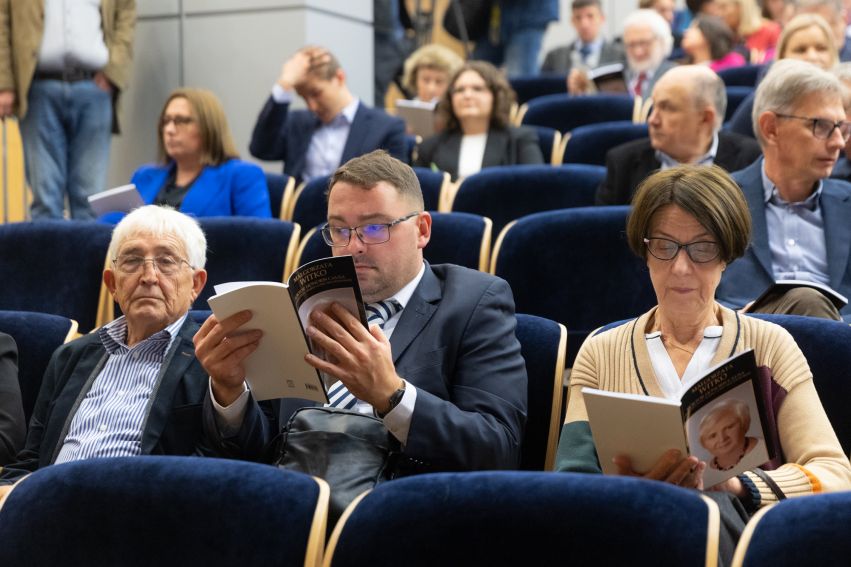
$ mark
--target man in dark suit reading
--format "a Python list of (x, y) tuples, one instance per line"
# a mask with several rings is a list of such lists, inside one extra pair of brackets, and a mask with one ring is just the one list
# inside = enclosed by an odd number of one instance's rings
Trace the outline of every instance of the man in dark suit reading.
[[(388, 431), (400, 442), (406, 461), (402, 474), (435, 471), (515, 468), (518, 462), (526, 414), (527, 375), (516, 336), (512, 293), (504, 280), (454, 265), (428, 265), (421, 252), (430, 239), (431, 216), (423, 210), (422, 196), (414, 170), (380, 150), (352, 160), (337, 170), (332, 178), (328, 198), (328, 222), (322, 233), (336, 255), (353, 255), (367, 311), (380, 311), (386, 322), (366, 328), (338, 304), (312, 313), (308, 336), (336, 361), (331, 363), (308, 354), (306, 362), (339, 380), (328, 387), (331, 403), (380, 417)], [(245, 386), (243, 362), (262, 338), (252, 328), (247, 310), (220, 322), (211, 316), (195, 337), (197, 353), (211, 377), (213, 418), (205, 420), (205, 428), (215, 422), (216, 449), (223, 455), (259, 460), (261, 448), (278, 429), (263, 413)]]
[(731, 172), (745, 167), (758, 158), (761, 152), (759, 145), (752, 139), (720, 130), (726, 110), (726, 93), (723, 81), (706, 66), (689, 65), (672, 69), (659, 79), (653, 90), (654, 105), (648, 121), (649, 137), (617, 146), (608, 152), (606, 158), (607, 174), (596, 193), (596, 204), (601, 205), (624, 205), (630, 203), (638, 185), (654, 171), (686, 163), (717, 165)]
[[(286, 61), (268, 99), (255, 124), (249, 148), (252, 155), (261, 160), (284, 160), (284, 173), (296, 177), (299, 181), (330, 174), (342, 163), (376, 149), (384, 149), (397, 158), (406, 160), (405, 126), (402, 120), (367, 106), (353, 96), (347, 86), (345, 73), (334, 55), (320, 47), (308, 47), (299, 51)], [(303, 98), (309, 110), (288, 110), (296, 93)]]

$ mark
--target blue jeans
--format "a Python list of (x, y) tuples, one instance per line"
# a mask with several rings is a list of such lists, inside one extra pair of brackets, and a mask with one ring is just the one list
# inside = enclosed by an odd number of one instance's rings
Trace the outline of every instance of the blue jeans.
[(105, 190), (112, 125), (112, 108), (111, 95), (101, 89), (92, 81), (65, 82), (54, 80), (33, 80), (28, 97), (29, 109), (20, 124), (25, 153), (27, 178), (33, 193), (32, 219), (62, 218), (67, 194), (71, 217), (75, 219), (93, 219), (94, 215), (88, 203), (87, 196)]
[(509, 31), (503, 30), (500, 44), (492, 44), (487, 36), (477, 42), (471, 58), (488, 61), (499, 67), (505, 62), (508, 77), (537, 75), (539, 71), (538, 58), (541, 48), (543, 35), (545, 30), (537, 28), (528, 28)]

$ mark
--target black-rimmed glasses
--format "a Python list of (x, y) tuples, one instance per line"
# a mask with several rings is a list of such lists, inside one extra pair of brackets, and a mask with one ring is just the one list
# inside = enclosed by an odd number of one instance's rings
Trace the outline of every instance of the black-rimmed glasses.
[(413, 212), (407, 215), (386, 223), (374, 223), (366, 224), (355, 227), (339, 227), (326, 224), (321, 230), (324, 241), (330, 246), (335, 247), (341, 247), (346, 246), (350, 243), (352, 234), (356, 234), (359, 239), (362, 243), (367, 245), (384, 243), (390, 240), (390, 228), (396, 225), (419, 215), (421, 212)]
[(113, 259), (113, 263), (117, 269), (126, 274), (134, 274), (144, 269), (145, 265), (150, 261), (155, 270), (164, 276), (171, 276), (178, 272), (184, 263), (191, 268), (191, 264), (186, 260), (175, 256), (165, 255), (149, 258), (138, 255), (123, 255)]
[(706, 263), (715, 260), (720, 254), (720, 247), (716, 242), (708, 241), (699, 241), (683, 244), (676, 241), (664, 238), (644, 238), (643, 240), (650, 254), (656, 258), (663, 261), (669, 261), (674, 259), (681, 249), (685, 249), (688, 256), (694, 263)]
[(814, 137), (821, 139), (830, 139), (834, 130), (839, 130), (841, 136), (844, 141), (848, 141), (851, 136), (851, 122), (845, 121), (840, 121), (834, 122), (830, 120), (822, 118), (813, 118), (787, 114), (775, 113), (779, 118), (801, 120), (811, 122), (811, 127)]
[(174, 123), (176, 128), (182, 128), (195, 121), (193, 117), (187, 116), (173, 115), (175, 116), (166, 115), (161, 118), (160, 123), (161, 128), (165, 128), (169, 123)]

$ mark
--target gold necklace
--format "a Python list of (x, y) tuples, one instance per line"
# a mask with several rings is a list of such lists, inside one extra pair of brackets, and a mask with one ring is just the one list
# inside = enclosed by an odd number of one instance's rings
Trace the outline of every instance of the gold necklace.
[(664, 335), (660, 331), (660, 336), (664, 345), (667, 346), (684, 351), (692, 355), (694, 355), (695, 350), (691, 350), (683, 346), (676, 343), (672, 340)]

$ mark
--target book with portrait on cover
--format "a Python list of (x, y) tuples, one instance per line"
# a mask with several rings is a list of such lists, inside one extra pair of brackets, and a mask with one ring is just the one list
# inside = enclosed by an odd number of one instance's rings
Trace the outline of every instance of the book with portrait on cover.
[(252, 317), (245, 329), (259, 329), (264, 332), (258, 347), (245, 361), (246, 379), (256, 400), (263, 400), (288, 397), (312, 400), (321, 403), (328, 403), (326, 384), (318, 371), (304, 361), (304, 356), (309, 352), (324, 358), (324, 354), (311, 343), (305, 331), (310, 313), (315, 309), (336, 302), (344, 306), (366, 327), (367, 323), (363, 301), (352, 256), (340, 256), (320, 259), (302, 265), (293, 272), (286, 283), (274, 282), (231, 282), (214, 286), (216, 294), (207, 300), (217, 319), (222, 320), (242, 310), (251, 310)]
[(779, 454), (773, 425), (768, 417), (759, 382), (759, 374), (753, 350), (749, 349), (722, 362), (691, 382), (683, 385), (679, 400), (598, 390), (585, 387), (582, 392), (599, 461), (604, 474), (616, 474), (613, 458), (620, 454), (630, 458), (634, 472), (646, 474), (667, 450), (677, 449), (684, 455), (694, 455), (708, 464), (703, 475), (705, 487), (710, 487), (743, 472), (765, 464)]

